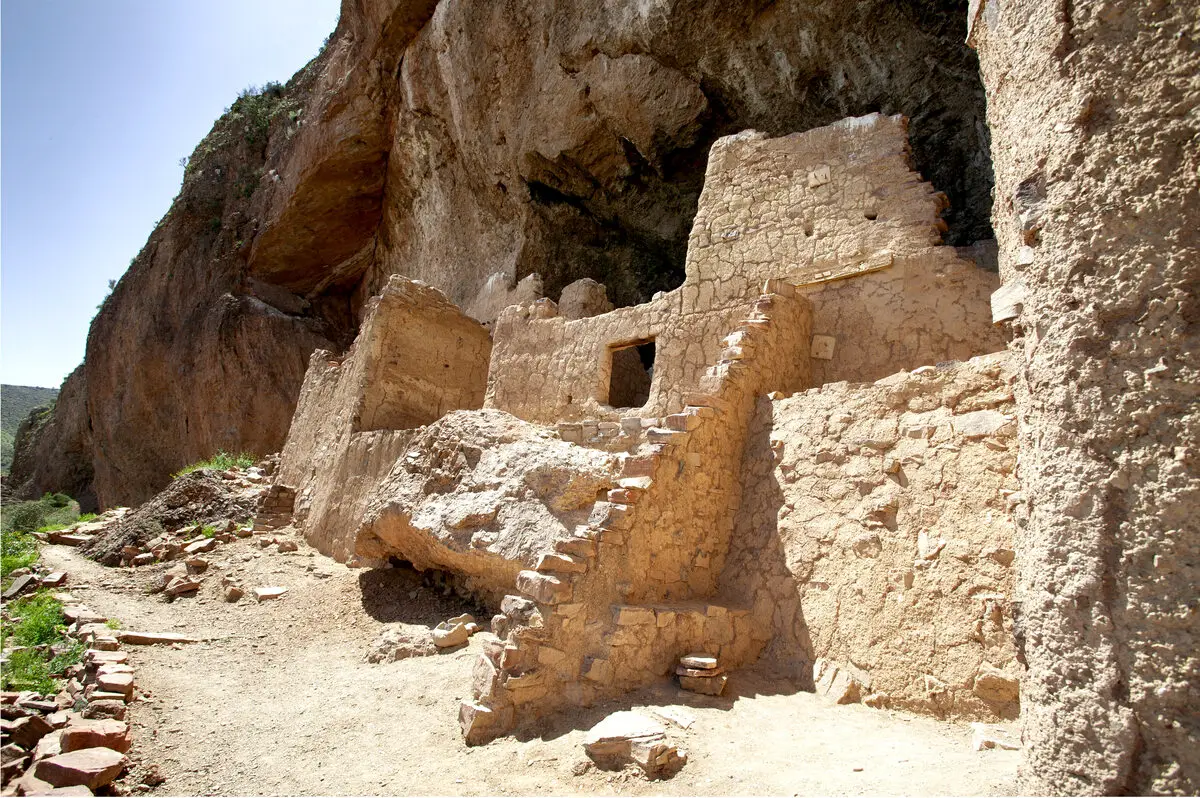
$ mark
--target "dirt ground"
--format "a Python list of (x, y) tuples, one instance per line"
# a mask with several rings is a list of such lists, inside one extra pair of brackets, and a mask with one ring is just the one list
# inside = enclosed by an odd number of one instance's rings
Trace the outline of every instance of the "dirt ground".
[[(133, 766), (118, 787), (135, 793), (150, 764), (166, 779), (148, 794), (431, 795), (587, 794), (967, 795), (1012, 794), (1018, 751), (972, 751), (969, 726), (853, 705), (842, 707), (751, 670), (732, 674), (726, 696), (714, 699), (686, 692), (666, 681), (614, 703), (573, 712), (479, 748), (463, 745), (457, 723), (458, 701), (467, 696), (478, 640), (452, 653), (371, 665), (363, 658), (377, 634), (390, 624), (432, 625), (469, 607), (422, 586), (414, 573), (396, 569), (365, 571), (348, 569), (301, 544), (298, 553), (262, 551), (254, 538), (217, 547), (198, 596), (170, 601), (144, 591), (163, 566), (106, 569), (67, 547), (44, 546), (43, 561), (70, 574), (69, 592), (94, 610), (119, 620), (122, 629), (184, 633), (207, 641), (175, 648), (127, 646), (142, 698), (130, 706), (134, 731)], [(606, 772), (587, 767), (581, 743), (585, 731), (613, 710), (678, 706), (696, 720), (687, 730), (668, 723), (671, 740), (687, 751), (689, 763), (673, 779), (651, 782), (632, 771)], [(250, 592), (257, 586), (285, 586), (289, 592), (277, 601), (225, 603), (219, 595), (219, 580), (228, 573)]]

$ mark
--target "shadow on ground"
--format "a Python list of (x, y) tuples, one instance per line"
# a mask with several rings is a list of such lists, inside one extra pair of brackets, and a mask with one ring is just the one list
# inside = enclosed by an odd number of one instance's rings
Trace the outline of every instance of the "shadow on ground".
[(492, 612), (477, 603), (463, 600), (451, 591), (430, 586), (422, 573), (410, 567), (401, 566), (366, 570), (359, 575), (362, 607), (370, 617), (379, 622), (434, 626), (447, 619), (465, 613), (470, 613), (487, 629)]

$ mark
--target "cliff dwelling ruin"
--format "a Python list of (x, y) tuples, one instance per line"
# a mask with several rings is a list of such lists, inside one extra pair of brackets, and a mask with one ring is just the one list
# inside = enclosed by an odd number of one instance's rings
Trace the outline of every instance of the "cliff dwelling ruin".
[[(431, 573), (491, 612), (457, 718), (465, 743), (477, 746), (682, 673), (681, 656), (703, 651), (729, 672), (754, 665), (837, 701), (955, 720), (1022, 723), (1022, 789), (1038, 794), (1193, 793), (1200, 785), (1197, 424), (1200, 261), (1194, 18), (1171, 4), (1078, 3), (1062, 14), (1030, 2), (746, 4), (522, 4), (518, 19), (484, 3), (347, 1), (331, 47), (288, 85), (304, 115), (274, 117), (267, 145), (218, 144), (234, 117), (219, 120), (173, 208), (93, 325), (86, 363), (66, 382), (54, 417), (26, 437), (13, 470), (28, 493), (66, 489), (106, 507), (149, 500), (178, 468), (225, 445), (280, 456), (266, 502), (323, 555), (367, 569), (402, 564)], [(239, 200), (219, 170), (245, 167), (273, 177)], [(1156, 99), (1127, 96), (1154, 63)], [(222, 374), (214, 385), (172, 374)], [(105, 342), (144, 341), (134, 354)]]
[(943, 197), (909, 167), (905, 119), (876, 114), (777, 139), (749, 131), (714, 143), (689, 243), (684, 284), (643, 304), (613, 309), (594, 280), (566, 292), (561, 306), (546, 297), (507, 307), (488, 331), (433, 288), (396, 275), (373, 302), (349, 354), (313, 353), (276, 482), (295, 497), (295, 518), (308, 540), (333, 557), (402, 561), (451, 573), (496, 610), (489, 644), (460, 717), (467, 742), (482, 743), (564, 703), (582, 704), (669, 675), (681, 654), (708, 650), (731, 668), (766, 657), (847, 699), (978, 720), (1016, 717), (1020, 671), (1011, 629), (1012, 529), (1004, 497), (1016, 493), (1011, 377), (1003, 334), (992, 322), (989, 298), (999, 287), (998, 276), (941, 242)]

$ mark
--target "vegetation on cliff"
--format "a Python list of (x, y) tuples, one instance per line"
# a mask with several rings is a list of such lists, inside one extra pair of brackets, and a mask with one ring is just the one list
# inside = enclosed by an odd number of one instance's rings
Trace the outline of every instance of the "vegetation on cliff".
[(18, 426), (35, 408), (42, 408), (48, 412), (58, 395), (59, 389), (11, 385), (0, 385), (0, 472), (7, 474), (12, 462), (15, 438)]

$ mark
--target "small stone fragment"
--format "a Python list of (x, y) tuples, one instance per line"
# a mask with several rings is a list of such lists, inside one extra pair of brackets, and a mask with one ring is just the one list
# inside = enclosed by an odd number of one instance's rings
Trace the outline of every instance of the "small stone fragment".
[(433, 643), (440, 648), (449, 648), (466, 643), (470, 636), (465, 624), (459, 623), (452, 626), (445, 621), (433, 630)]
[(1021, 749), (1021, 744), (1010, 736), (1006, 730), (983, 723), (971, 722), (971, 727), (973, 732), (972, 745), (974, 750), (979, 751), (995, 748), (1000, 748), (1006, 750), (1017, 750)]
[(194, 541), (185, 546), (183, 550), (185, 554), (190, 555), (205, 553), (211, 551), (216, 547), (217, 541), (212, 538), (205, 538), (203, 539)]
[(257, 600), (261, 602), (265, 600), (276, 599), (287, 593), (288, 588), (284, 587), (261, 587), (254, 589), (254, 594)]
[(90, 720), (101, 719), (124, 720), (127, 712), (125, 703), (120, 700), (94, 700), (89, 703), (82, 713), (82, 717)]

